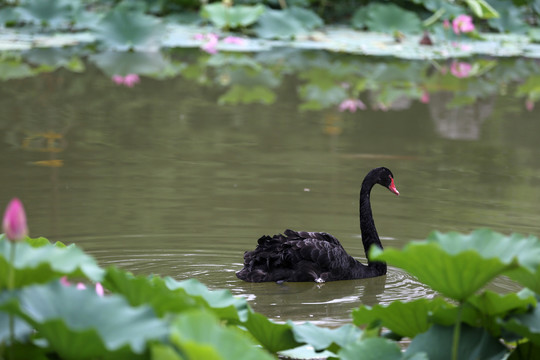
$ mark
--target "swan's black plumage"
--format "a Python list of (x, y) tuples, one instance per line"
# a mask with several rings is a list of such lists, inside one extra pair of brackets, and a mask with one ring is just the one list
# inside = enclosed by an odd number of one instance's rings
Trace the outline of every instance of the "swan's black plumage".
[(255, 250), (245, 252), (244, 257), (244, 268), (236, 273), (237, 277), (243, 280), (251, 282), (284, 281), (298, 282), (303, 281), (313, 281), (320, 282), (374, 277), (386, 274), (386, 263), (369, 260), (368, 249), (373, 245), (382, 247), (372, 216), (370, 197), (372, 187), (376, 184), (380, 184), (390, 189), (395, 194), (399, 195), (393, 181), (393, 174), (389, 169), (382, 167), (371, 170), (363, 180), (359, 198), (360, 224), (363, 245), (368, 259), (368, 265), (362, 264), (349, 255), (334, 236), (321, 232), (308, 232), (287, 230), (282, 234), (261, 237)]

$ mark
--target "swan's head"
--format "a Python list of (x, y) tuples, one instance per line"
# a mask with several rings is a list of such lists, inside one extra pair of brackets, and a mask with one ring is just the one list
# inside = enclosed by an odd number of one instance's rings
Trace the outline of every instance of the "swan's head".
[(392, 173), (389, 169), (384, 167), (380, 167), (380, 168), (373, 169), (370, 173), (372, 173), (376, 178), (375, 182), (385, 187), (386, 187), (392, 192), (397, 195), (399, 195), (399, 192), (396, 187), (394, 181), (394, 177)]

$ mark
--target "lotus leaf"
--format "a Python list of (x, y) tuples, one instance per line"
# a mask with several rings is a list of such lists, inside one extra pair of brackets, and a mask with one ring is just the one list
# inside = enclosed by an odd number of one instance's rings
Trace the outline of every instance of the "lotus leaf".
[(220, 324), (219, 320), (209, 312), (195, 311), (188, 311), (178, 316), (174, 321), (172, 325), (171, 335), (172, 341), (188, 359), (208, 359), (239, 360), (248, 359), (261, 360), (272, 359), (271, 355), (259, 348), (255, 347), (253, 343), (237, 329), (233, 327), (226, 327)]
[(369, 30), (378, 32), (393, 33), (394, 31), (398, 31), (406, 33), (419, 33), (422, 27), (420, 18), (413, 12), (405, 10), (394, 4), (388, 4), (372, 3), (368, 5), (367, 16), (365, 21)]
[(72, 4), (69, 0), (22, 0), (19, 7), (20, 18), (23, 20), (40, 25), (56, 28), (66, 27), (70, 24), (73, 13)]
[(217, 2), (208, 4), (203, 7), (201, 13), (201, 17), (209, 19), (216, 27), (224, 29), (234, 29), (242, 27), (246, 27), (255, 23), (264, 12), (265, 10), (264, 6), (259, 4), (255, 6), (241, 5), (229, 6), (220, 2)]
[(284, 11), (267, 9), (262, 16), (261, 16), (255, 29), (257, 36), (266, 39), (290, 39), (300, 35), (304, 34), (308, 31), (301, 22), (291, 13)]
[[(521, 266), (530, 269), (536, 269), (540, 260), (540, 244), (536, 238), (517, 235), (506, 236), (489, 230), (478, 230), (466, 235), (453, 232), (446, 234), (436, 232), (430, 235), (427, 241), (409, 243), (403, 250), (389, 249), (383, 251), (375, 248), (371, 248), (371, 256), (375, 259), (384, 260), (407, 271), (429, 286), (447, 296), (459, 301), (463, 301), (484, 286), (496, 276), (506, 271), (517, 269)], [(432, 262), (428, 259), (438, 259)]]
[(139, 51), (154, 51), (159, 49), (161, 37), (165, 32), (165, 28), (159, 19), (154, 17), (137, 12), (133, 12), (123, 7), (118, 8), (109, 12), (93, 29), (96, 34), (98, 40), (110, 49), (125, 51), (126, 50), (135, 49)]
[(314, 12), (311, 10), (295, 6), (293, 6), (285, 10), (287, 12), (299, 21), (306, 30), (312, 30), (323, 26), (324, 24), (323, 20)]
[(497, 11), (485, 0), (465, 0), (469, 7), (477, 17), (485, 19), (497, 18), (499, 15)]
[[(94, 259), (85, 253), (79, 248), (74, 245), (64, 247), (48, 244), (38, 247), (34, 247), (26, 242), (12, 243), (3, 238), (0, 241), (0, 288), (6, 288), (9, 269), (14, 267), (15, 281), (15, 287), (21, 287), (28, 284), (39, 283), (44, 283), (63, 275), (82, 276), (94, 281), (101, 281), (103, 274), (103, 270), (99, 267)], [(13, 263), (10, 262), (10, 252), (12, 246), (16, 246), (15, 259)]]
[(199, 303), (182, 289), (174, 290), (170, 290), (163, 279), (158, 277), (153, 277), (135, 276), (115, 268), (108, 268), (103, 283), (106, 288), (117, 294), (123, 295), (128, 302), (133, 306), (139, 306), (145, 304), (150, 305), (159, 317), (163, 316), (167, 313), (175, 313), (185, 311), (192, 308), (200, 307)]
[(57, 281), (44, 285), (33, 285), (14, 292), (4, 292), (0, 298), (0, 310), (19, 316), (31, 325), (61, 357), (69, 359), (86, 359), (98, 357), (113, 353), (118, 357), (128, 357), (145, 352), (148, 340), (162, 340), (168, 333), (168, 328), (165, 322), (157, 318), (151, 308), (147, 306), (134, 308), (130, 306), (123, 297), (116, 295), (100, 297), (91, 289), (79, 290), (72, 286), (64, 286)]
[(167, 276), (164, 280), (167, 287), (171, 290), (176, 290), (181, 289), (201, 303), (204, 304), (216, 314), (220, 319), (225, 320), (244, 322), (248, 319), (249, 306), (244, 298), (233, 296), (229, 290), (220, 290), (210, 291), (205, 285), (194, 279), (186, 280), (179, 282)]
[(450, 304), (441, 298), (436, 298), (432, 300), (426, 299), (420, 299), (408, 302), (394, 301), (388, 305), (364, 306), (354, 310), (352, 314), (354, 324), (358, 326), (367, 325), (380, 320), (382, 326), (403, 337), (413, 337), (428, 330), (432, 323), (431, 318), (433, 312), (440, 308), (455, 308), (455, 305)]
[[(485, 329), (471, 327), (463, 323), (460, 332), (459, 345), (457, 359), (463, 360), (490, 359), (501, 359), (507, 351), (506, 347), (496, 338), (492, 337)], [(407, 355), (413, 355), (419, 353), (426, 353), (429, 360), (448, 360), (452, 359), (452, 349), (454, 330), (454, 326), (448, 326), (434, 325), (426, 332), (415, 337), (411, 342), (405, 353)]]
[(350, 343), (354, 343), (358, 341), (362, 335), (362, 331), (358, 328), (350, 324), (345, 325), (339, 328), (333, 329), (318, 327), (313, 324), (308, 322), (300, 325), (295, 325), (289, 321), (289, 325), (291, 325), (296, 341), (300, 343), (306, 343), (312, 346), (315, 350), (320, 351), (326, 349), (337, 354), (338, 349), (346, 346)]
[(361, 341), (350, 343), (339, 351), (339, 358), (343, 360), (351, 360), (360, 359), (359, 354), (361, 354), (361, 360), (377, 360), (381, 359), (388, 360), (398, 360), (403, 359), (403, 357), (400, 349), (396, 342), (381, 338), (369, 338)]
[(533, 343), (537, 346), (540, 346), (540, 307), (537, 306), (526, 314), (521, 314), (509, 317), (508, 319), (502, 320), (500, 321), (501, 325), (507, 330), (515, 333), (520, 335), (525, 338), (527, 338)]
[(296, 347), (301, 344), (296, 341), (293, 334), (292, 327), (290, 324), (278, 324), (272, 321), (261, 314), (250, 311), (248, 321), (242, 324), (259, 343), (270, 352), (275, 353), (282, 350), (291, 349)]

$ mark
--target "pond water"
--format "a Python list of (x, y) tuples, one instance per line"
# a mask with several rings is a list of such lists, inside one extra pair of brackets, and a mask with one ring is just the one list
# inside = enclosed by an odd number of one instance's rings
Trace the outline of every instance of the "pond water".
[[(189, 49), (166, 55), (180, 74), (145, 76), (132, 88), (115, 84), (94, 62), (88, 61), (82, 73), (64, 69), (0, 82), (1, 204), (18, 195), (25, 203), (32, 236), (44, 236), (52, 240), (78, 244), (105, 266), (115, 265), (139, 274), (156, 274), (181, 280), (195, 277), (213, 289), (224, 288), (247, 298), (254, 309), (275, 320), (311, 321), (328, 327), (350, 322), (350, 310), (361, 305), (436, 296), (434, 292), (398, 268), (390, 267), (386, 277), (329, 283), (250, 284), (236, 279), (235, 272), (242, 268), (243, 251), (253, 249), (259, 236), (291, 229), (328, 232), (338, 237), (349, 253), (365, 262), (358, 222), (358, 191), (364, 175), (373, 167), (386, 166), (394, 172), (399, 198), (380, 186), (373, 189), (372, 202), (375, 221), (384, 246), (401, 248), (411, 240), (424, 239), (432, 230), (468, 232), (485, 226), (504, 233), (540, 234), (540, 111), (527, 104), (519, 89), (539, 66), (533, 61), (504, 59), (487, 67), (488, 59), (476, 62), (476, 76), (434, 75), (431, 64), (395, 62), (313, 52), (283, 56), (280, 64), (275, 53), (242, 56), (246, 65), (216, 65), (216, 58), (202, 57)], [(339, 111), (339, 96), (353, 96), (356, 90), (368, 108), (354, 112)], [(520, 288), (503, 277), (489, 286), (499, 292), (515, 291)], [(364, 76), (345, 69), (362, 69)], [(415, 82), (414, 77), (421, 73), (423, 78)], [(286, 67), (296, 61), (296, 68)]]

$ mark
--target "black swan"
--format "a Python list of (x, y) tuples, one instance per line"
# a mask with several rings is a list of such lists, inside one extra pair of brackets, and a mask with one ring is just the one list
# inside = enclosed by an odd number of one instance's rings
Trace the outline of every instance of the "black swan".
[(321, 232), (300, 232), (287, 230), (282, 234), (261, 237), (255, 250), (244, 252), (244, 268), (236, 273), (239, 279), (250, 282), (267, 282), (271, 281), (280, 282), (297, 282), (314, 281), (319, 283), (330, 281), (356, 279), (374, 277), (384, 275), (387, 271), (386, 263), (374, 261), (370, 261), (368, 251), (372, 245), (382, 247), (373, 219), (370, 201), (371, 188), (376, 184), (383, 185), (395, 194), (400, 195), (394, 184), (392, 172), (383, 166), (372, 170), (367, 174), (362, 183), (359, 201), (360, 225), (363, 245), (368, 261), (367, 265), (362, 264), (347, 253), (338, 240), (332, 235)]

